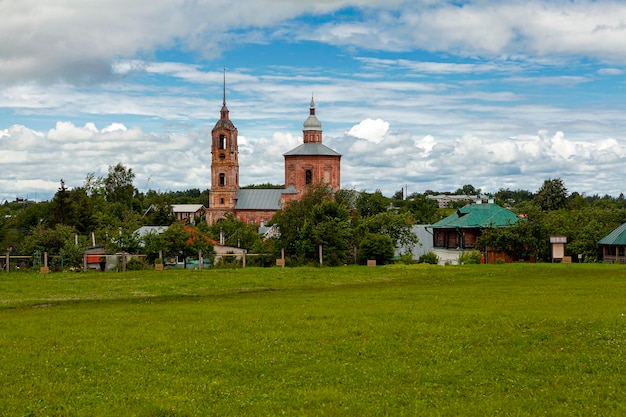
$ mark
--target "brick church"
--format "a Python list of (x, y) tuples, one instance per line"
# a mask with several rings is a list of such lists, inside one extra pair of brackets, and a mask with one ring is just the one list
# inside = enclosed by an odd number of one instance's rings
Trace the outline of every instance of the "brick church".
[(310, 184), (324, 183), (334, 190), (340, 189), (340, 154), (322, 144), (322, 125), (315, 113), (315, 104), (312, 97), (310, 104), (309, 115), (303, 125), (303, 144), (283, 154), (285, 170), (285, 189), (241, 189), (239, 185), (239, 173), (237, 129), (229, 118), (229, 111), (226, 105), (226, 91), (224, 85), (224, 97), (219, 119), (212, 131), (211, 187), (208, 207), (206, 211), (207, 224), (213, 225), (229, 213), (235, 218), (244, 222), (264, 226), (276, 212), (284, 207), (291, 201), (299, 199)]

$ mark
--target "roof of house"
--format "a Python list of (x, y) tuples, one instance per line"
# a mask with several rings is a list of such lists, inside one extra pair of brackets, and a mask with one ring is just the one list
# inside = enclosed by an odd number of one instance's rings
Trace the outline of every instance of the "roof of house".
[(521, 218), (516, 214), (496, 204), (472, 204), (461, 208), (451, 215), (431, 225), (430, 228), (436, 229), (453, 228), (472, 228), (495, 227), (505, 227), (517, 223)]
[(237, 200), (235, 208), (237, 210), (281, 210), (281, 195), (286, 191), (283, 189), (240, 189), (237, 191), (236, 200)]
[(143, 237), (147, 235), (152, 233), (155, 234), (160, 234), (167, 230), (168, 226), (143, 226), (139, 228), (133, 232), (139, 236), (139, 237)]
[(304, 143), (282, 155), (287, 156), (340, 156), (342, 155), (324, 145), (321, 143)]
[(172, 212), (175, 213), (195, 213), (205, 208), (204, 205), (200, 204), (174, 204), (170, 207), (172, 207)]
[(602, 245), (626, 245), (626, 223), (624, 223), (612, 231), (607, 235), (597, 242)]

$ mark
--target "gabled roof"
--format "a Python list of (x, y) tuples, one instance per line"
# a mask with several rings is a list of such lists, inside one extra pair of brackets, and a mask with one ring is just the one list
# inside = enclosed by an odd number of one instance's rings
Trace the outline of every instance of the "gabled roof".
[(200, 204), (174, 204), (172, 205), (171, 205), (173, 214), (174, 213), (195, 213), (205, 208), (204, 205)]
[(235, 198), (237, 200), (235, 208), (237, 210), (281, 210), (281, 195), (286, 191), (283, 189), (239, 189)]
[(626, 245), (626, 222), (615, 229), (607, 235), (597, 242), (602, 245)]
[(320, 143), (303, 143), (294, 149), (284, 154), (284, 156), (340, 156), (342, 155), (324, 145)]
[(141, 238), (149, 234), (162, 234), (166, 229), (167, 231), (168, 226), (143, 226), (139, 228), (133, 232), (139, 237)]
[(437, 222), (429, 227), (433, 229), (456, 228), (473, 228), (496, 227), (506, 227), (517, 223), (521, 218), (516, 214), (496, 204), (472, 204), (461, 208), (451, 215)]

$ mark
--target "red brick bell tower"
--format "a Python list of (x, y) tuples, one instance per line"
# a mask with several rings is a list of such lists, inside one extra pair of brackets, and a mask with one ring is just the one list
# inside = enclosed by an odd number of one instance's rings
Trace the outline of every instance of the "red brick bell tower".
[(211, 152), (212, 156), (211, 171), (211, 187), (209, 201), (209, 206), (206, 212), (206, 220), (209, 225), (213, 224), (227, 213), (235, 214), (236, 195), (239, 188), (238, 138), (238, 133), (237, 129), (229, 118), (229, 111), (226, 104), (225, 72), (224, 75), (223, 105), (220, 112), (220, 117), (212, 131), (212, 137)]

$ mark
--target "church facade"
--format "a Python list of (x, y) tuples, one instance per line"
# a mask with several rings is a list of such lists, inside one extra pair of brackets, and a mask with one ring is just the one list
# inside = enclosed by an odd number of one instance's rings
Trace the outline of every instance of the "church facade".
[(229, 111), (226, 105), (226, 92), (224, 87), (224, 97), (219, 119), (212, 131), (211, 154), (211, 187), (208, 207), (206, 211), (206, 222), (211, 225), (222, 219), (228, 214), (241, 221), (262, 226), (278, 211), (294, 200), (299, 200), (309, 185), (323, 183), (335, 191), (340, 188), (340, 167), (341, 155), (322, 143), (322, 125), (315, 113), (315, 104), (312, 97), (309, 108), (309, 115), (303, 126), (303, 143), (294, 149), (283, 154), (285, 169), (285, 189), (242, 189), (239, 185), (239, 173), (237, 129), (229, 118)]

